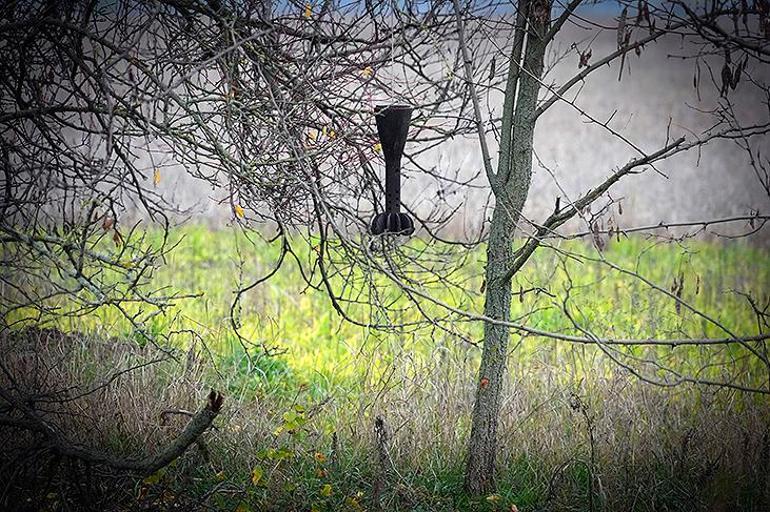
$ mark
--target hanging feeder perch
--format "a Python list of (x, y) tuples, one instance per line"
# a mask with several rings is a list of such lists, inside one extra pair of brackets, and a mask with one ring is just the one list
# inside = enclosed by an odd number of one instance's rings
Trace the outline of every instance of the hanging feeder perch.
[(376, 215), (371, 222), (370, 229), (371, 234), (378, 235), (388, 233), (410, 235), (414, 232), (414, 223), (408, 214), (400, 211), (400, 176), (401, 160), (407, 137), (412, 111), (412, 107), (405, 105), (379, 105), (374, 108), (378, 134), (385, 162), (385, 188), (386, 192), (385, 211)]

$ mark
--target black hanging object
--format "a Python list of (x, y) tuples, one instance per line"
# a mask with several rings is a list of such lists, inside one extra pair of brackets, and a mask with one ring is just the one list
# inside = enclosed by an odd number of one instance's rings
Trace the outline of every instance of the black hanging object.
[(396, 105), (382, 106), (375, 106), (375, 115), (378, 134), (385, 161), (386, 173), (385, 187), (386, 193), (385, 212), (377, 214), (373, 219), (370, 228), (371, 234), (376, 235), (387, 233), (410, 235), (414, 232), (414, 224), (409, 215), (400, 211), (400, 175), (401, 159), (407, 138), (412, 109), (409, 105)]

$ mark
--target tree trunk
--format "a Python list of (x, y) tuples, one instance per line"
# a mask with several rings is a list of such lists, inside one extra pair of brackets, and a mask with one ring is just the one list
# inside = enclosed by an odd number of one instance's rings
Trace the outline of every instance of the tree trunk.
[[(501, 150), (494, 189), (496, 202), (492, 217), (487, 248), (485, 315), (496, 320), (510, 321), (511, 289), (511, 277), (506, 275), (512, 261), (514, 232), (529, 191), (532, 171), (532, 154), (536, 107), (545, 50), (548, 43), (542, 39), (547, 30), (550, 5), (539, 0), (521, 1), (519, 8), (528, 13), (526, 31), (526, 47), (522, 63), (511, 60), (505, 103), (511, 105), (510, 112), (503, 114), (503, 138), (508, 124), (511, 138), (508, 144), (501, 141)], [(487, 322), (484, 327), (483, 351), (473, 413), (465, 480), (466, 491), (475, 495), (489, 493), (494, 487), (495, 461), (497, 449), (497, 430), (510, 334), (507, 327)], [(523, 73), (517, 71), (520, 64), (524, 67)], [(515, 110), (512, 97), (516, 93)]]
[[(486, 323), (484, 327), (484, 343), (473, 415), (466, 473), (466, 489), (473, 494), (487, 493), (494, 485), (494, 475), (497, 428), (509, 336), (508, 327)], [(511, 235), (513, 225), (512, 218), (498, 203), (493, 213), (490, 235), (487, 250), (485, 315), (495, 319), (508, 320), (510, 316), (511, 292), (511, 281), (502, 279), (512, 252)]]

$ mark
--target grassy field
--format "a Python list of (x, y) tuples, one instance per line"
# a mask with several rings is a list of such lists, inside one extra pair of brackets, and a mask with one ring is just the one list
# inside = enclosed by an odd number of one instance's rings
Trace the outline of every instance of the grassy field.
[[(285, 354), (261, 362), (265, 385), (283, 380), (305, 382), (323, 391), (339, 386), (357, 385), (361, 366), (370, 367), (373, 359), (390, 361), (406, 352), (419, 359), (434, 357), (437, 349), (476, 357), (477, 348), (449, 335), (426, 331), (402, 335), (366, 330), (343, 320), (332, 307), (326, 293), (307, 287), (294, 262), (289, 259), (273, 278), (246, 294), (241, 302), (242, 333), (250, 340), (284, 350)], [(687, 310), (675, 307), (675, 302), (633, 277), (616, 272), (597, 260), (597, 251), (581, 241), (561, 244), (559, 251), (587, 257), (582, 261), (561, 258), (555, 251), (542, 250), (515, 280), (514, 289), (543, 286), (555, 296), (528, 294), (513, 303), (512, 318), (528, 314), (525, 324), (544, 330), (579, 334), (559, 310), (567, 279), (572, 281), (571, 299), (582, 323), (605, 337), (642, 338), (726, 337), (720, 328)], [(166, 286), (183, 292), (200, 294), (199, 298), (180, 301), (178, 306), (152, 319), (150, 332), (167, 333), (189, 329), (200, 334), (208, 350), (220, 357), (239, 357), (240, 345), (230, 326), (230, 306), (241, 277), (244, 283), (264, 275), (278, 258), (278, 245), (249, 246), (235, 230), (213, 230), (195, 226), (178, 229), (171, 237), (180, 244), (157, 276), (156, 286)], [(609, 244), (602, 256), (620, 267), (635, 271), (667, 290), (680, 277), (684, 282), (682, 299), (711, 316), (735, 333), (755, 333), (757, 321), (742, 292), (762, 298), (770, 279), (770, 252), (743, 243), (719, 244), (692, 241), (686, 245), (660, 244), (637, 237)], [(424, 288), (446, 303), (478, 314), (483, 311), (482, 277), (484, 254), (479, 248), (460, 271), (467, 293), (459, 296), (439, 284)], [(559, 364), (572, 359), (574, 348), (564, 343), (529, 337), (516, 347), (513, 355), (518, 362), (538, 361)], [(94, 332), (112, 336), (137, 337), (128, 322), (115, 310), (103, 309), (99, 314), (64, 325), (65, 330)], [(472, 341), (479, 342), (483, 331), (480, 322), (455, 325), (455, 329)], [(393, 284), (382, 279), (380, 293), (399, 295)], [(416, 310), (407, 307), (400, 321), (419, 320)], [(304, 258), (309, 248), (300, 239), (294, 248)], [(181, 334), (174, 339), (187, 349), (191, 338)], [(428, 304), (426, 310), (440, 316), (446, 312)], [(684, 363), (693, 356), (687, 349), (680, 351)], [(245, 264), (238, 265), (239, 251)]]
[[(151, 449), (164, 441), (183, 420), (165, 424), (157, 418), (167, 408), (196, 409), (210, 386), (226, 392), (226, 409), (207, 439), (207, 455), (193, 450), (164, 471), (109, 495), (124, 509), (140, 507), (258, 510), (767, 510), (770, 405), (765, 397), (723, 389), (683, 386), (664, 388), (645, 384), (610, 361), (599, 349), (531, 337), (513, 342), (500, 426), (499, 493), (473, 500), (461, 492), (464, 454), (480, 349), (453, 336), (426, 329), (405, 335), (364, 329), (341, 320), (324, 293), (307, 288), (290, 261), (271, 280), (250, 291), (241, 304), (242, 333), (254, 341), (283, 349), (275, 358), (245, 353), (230, 327), (229, 309), (240, 273), (247, 279), (262, 275), (278, 257), (277, 247), (248, 252), (236, 232), (191, 226), (176, 231), (180, 244), (158, 276), (159, 284), (202, 294), (153, 319), (152, 331), (172, 335), (171, 345), (187, 355), (127, 374), (87, 400), (98, 428), (90, 428), (84, 442), (104, 444), (119, 452)], [(538, 254), (518, 278), (515, 289), (542, 282), (556, 297), (527, 295), (514, 301), (513, 317), (532, 311), (525, 323), (540, 329), (575, 333), (557, 306), (569, 278), (574, 311), (598, 334), (630, 338), (724, 337), (724, 333), (638, 280), (590, 260), (599, 254), (583, 242), (570, 242)], [(726, 245), (704, 242), (662, 246), (640, 237), (611, 243), (602, 256), (623, 268), (634, 269), (669, 290), (674, 280), (684, 278), (682, 298), (737, 333), (756, 333), (756, 319), (740, 292), (765, 297), (770, 277), (770, 252), (742, 243)], [(143, 343), (116, 311), (106, 311), (58, 326), (64, 331), (83, 333), (72, 340), (41, 336), (35, 341), (67, 378), (89, 387), (112, 368), (125, 368), (161, 354), (158, 348)], [(681, 371), (725, 378), (727, 371), (743, 384), (762, 383), (768, 374), (736, 348), (634, 348), (634, 356), (663, 361)], [(472, 293), (459, 297), (446, 291), (440, 298), (451, 305), (481, 312), (482, 251), (460, 270)], [(372, 425), (382, 417), (388, 431), (384, 466)], [(481, 324), (465, 322), (453, 326), (474, 342), (481, 338)], [(104, 412), (105, 407), (121, 411), (119, 421)], [(569, 251), (590, 259), (558, 258)], [(244, 258), (243, 268), (237, 264), (238, 247)]]

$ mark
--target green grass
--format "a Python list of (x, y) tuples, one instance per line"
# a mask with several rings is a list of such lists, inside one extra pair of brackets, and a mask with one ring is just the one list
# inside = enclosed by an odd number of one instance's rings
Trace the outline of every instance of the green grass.
[[(739, 335), (756, 333), (756, 318), (741, 292), (762, 298), (770, 279), (770, 252), (742, 243), (721, 244), (691, 241), (687, 245), (656, 244), (639, 237), (612, 243), (602, 255), (582, 242), (560, 243), (558, 252), (542, 248), (515, 279), (514, 290), (543, 287), (555, 296), (527, 294), (520, 300), (514, 295), (512, 318), (530, 313), (523, 323), (539, 329), (577, 334), (560, 309), (568, 279), (572, 281), (570, 309), (580, 322), (601, 336), (627, 338), (727, 337), (719, 327), (684, 308), (676, 309), (674, 301), (634, 277), (614, 271), (596, 259), (602, 256), (622, 268), (637, 272), (667, 290), (680, 275), (684, 280), (682, 299)], [(406, 351), (418, 358), (432, 357), (437, 349), (477, 353), (459, 338), (426, 329), (404, 334), (366, 330), (343, 320), (331, 306), (327, 293), (306, 287), (295, 262), (289, 259), (273, 278), (245, 294), (240, 305), (241, 334), (253, 341), (286, 351), (276, 359), (255, 358), (251, 363), (265, 386), (286, 379), (308, 383), (323, 390), (359, 385), (363, 368), (379, 374)], [(239, 360), (242, 370), (249, 366), (230, 325), (229, 310), (241, 274), (245, 283), (267, 273), (279, 256), (277, 244), (252, 246), (235, 230), (212, 231), (195, 225), (172, 231), (172, 239), (181, 241), (157, 276), (156, 286), (167, 286), (186, 293), (200, 293), (200, 298), (184, 300), (166, 313), (153, 318), (147, 330), (158, 334), (190, 329), (200, 334), (208, 349), (226, 360)], [(564, 364), (579, 372), (587, 364), (595, 368), (596, 351), (578, 347), (582, 357), (576, 359), (574, 347), (559, 341), (528, 336), (520, 345), (514, 336), (516, 360)], [(454, 279), (463, 281), (467, 293), (461, 296), (436, 283), (424, 289), (447, 304), (480, 314), (483, 310), (482, 280), (484, 251), (478, 248), (455, 273)], [(126, 320), (114, 309), (104, 308), (94, 315), (70, 322), (67, 328), (120, 336), (137, 337)], [(394, 297), (394, 310), (407, 303), (392, 283), (375, 275), (378, 294)], [(477, 322), (452, 324), (454, 330), (477, 342), (482, 338), (482, 326)], [(700, 363), (699, 349), (677, 349), (681, 364), (694, 366)], [(670, 348), (636, 348), (631, 353), (670, 356)], [(376, 318), (365, 307), (349, 308), (352, 315), (364, 321)], [(420, 320), (415, 307), (398, 312), (400, 321)], [(308, 245), (299, 239), (293, 245), (302, 260), (308, 258)], [(424, 310), (437, 316), (447, 313), (442, 308), (426, 302)], [(740, 356), (740, 347), (722, 351), (722, 358)], [(181, 333), (172, 342), (185, 347), (191, 338)], [(415, 239), (410, 245), (423, 250), (424, 243)], [(244, 259), (243, 268), (238, 265), (238, 249)], [(570, 252), (584, 259), (562, 257)]]
[[(384, 510), (434, 511), (477, 510), (489, 511), (588, 510), (592, 499), (596, 510), (702, 510), (728, 502), (736, 510), (761, 510), (770, 487), (761, 461), (769, 442), (765, 431), (770, 415), (767, 397), (711, 388), (647, 386), (616, 365), (597, 348), (536, 337), (513, 338), (500, 425), (498, 492), (493, 496), (469, 497), (462, 491), (463, 463), (480, 350), (455, 336), (427, 328), (402, 334), (361, 328), (343, 320), (330, 305), (327, 294), (307, 287), (291, 259), (273, 278), (249, 292), (241, 302), (242, 333), (251, 340), (285, 350), (277, 357), (264, 357), (257, 349), (246, 353), (230, 328), (229, 309), (241, 272), (246, 282), (267, 273), (279, 256), (277, 246), (251, 246), (234, 230), (213, 231), (192, 225), (171, 233), (181, 243), (158, 273), (156, 284), (199, 295), (153, 318), (150, 331), (170, 336), (172, 346), (190, 349), (190, 329), (200, 335), (192, 371), (170, 361), (116, 381), (114, 395), (152, 424), (159, 411), (169, 406), (195, 408), (209, 386), (226, 391), (226, 408), (210, 441), (211, 460), (204, 464), (193, 451), (155, 478), (126, 491), (129, 501), (142, 492), (160, 503), (167, 492), (192, 499), (209, 495), (207, 504), (221, 510), (374, 510), (379, 469), (372, 426), (375, 416), (384, 416), (391, 431), (388, 468), (381, 499)], [(632, 276), (610, 269), (600, 258), (643, 275), (667, 290), (683, 276), (682, 299), (737, 334), (755, 334), (757, 320), (741, 292), (766, 301), (770, 272), (770, 252), (741, 242), (726, 244), (690, 240), (685, 246), (633, 238), (611, 243), (603, 254), (576, 240), (539, 251), (517, 277), (514, 289), (542, 286), (549, 294), (514, 296), (512, 317), (529, 314), (522, 322), (539, 329), (577, 334), (559, 308), (570, 282), (570, 310), (581, 323), (602, 336), (632, 338), (726, 337), (720, 329)], [(729, 378), (746, 385), (764, 385), (768, 373), (740, 347), (638, 347), (625, 352), (704, 378)], [(483, 250), (479, 249), (453, 268), (455, 279), (464, 280), (468, 294), (453, 293), (434, 283), (424, 288), (445, 303), (477, 313), (482, 311)], [(93, 383), (110, 370), (151, 356), (155, 348), (146, 347), (125, 359), (111, 359), (109, 342), (85, 342), (70, 366), (77, 377)], [(142, 339), (117, 311), (106, 309), (59, 326), (66, 330), (91, 332), (98, 338)], [(129, 453), (164, 441), (167, 430), (108, 422), (103, 435)], [(417, 313), (381, 275), (371, 277), (380, 296), (390, 296), (401, 321), (417, 320)], [(480, 341), (483, 327), (477, 322), (453, 322), (451, 328), (474, 341)], [(298, 238), (292, 244), (302, 261), (312, 250)], [(411, 240), (406, 250), (433, 250), (420, 240)], [(367, 308), (353, 308), (349, 312), (366, 321)], [(445, 313), (439, 306), (423, 303), (429, 314)], [(453, 259), (435, 264), (452, 269)], [(334, 434), (340, 443), (335, 455), (332, 446)]]

